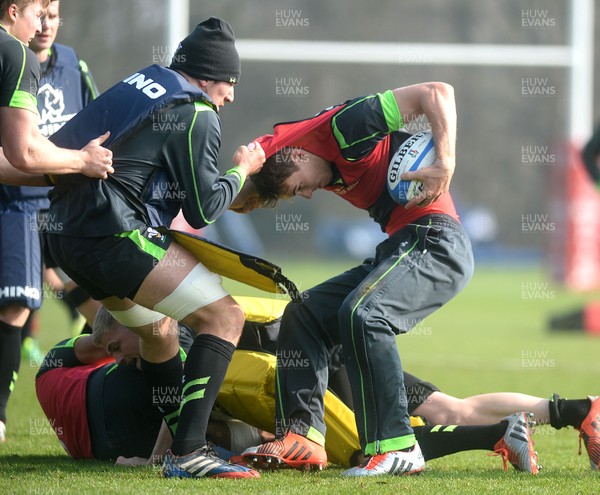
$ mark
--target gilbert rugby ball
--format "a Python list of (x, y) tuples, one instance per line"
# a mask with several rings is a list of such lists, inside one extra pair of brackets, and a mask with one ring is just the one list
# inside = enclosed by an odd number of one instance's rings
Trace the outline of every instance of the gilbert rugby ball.
[(435, 151), (433, 139), (431, 132), (419, 132), (408, 138), (398, 149), (394, 154), (388, 165), (387, 182), (388, 191), (396, 203), (405, 204), (422, 192), (423, 182), (415, 180), (409, 181), (401, 180), (401, 175), (406, 172), (418, 170), (431, 165), (435, 160)]

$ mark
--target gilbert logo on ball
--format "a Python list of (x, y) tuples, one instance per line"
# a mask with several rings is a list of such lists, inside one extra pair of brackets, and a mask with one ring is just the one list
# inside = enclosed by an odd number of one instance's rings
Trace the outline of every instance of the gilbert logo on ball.
[(401, 180), (401, 175), (406, 172), (418, 170), (431, 165), (435, 160), (435, 151), (433, 139), (431, 132), (419, 132), (409, 137), (398, 149), (394, 154), (389, 164), (387, 178), (387, 184), (388, 190), (392, 198), (398, 203), (403, 204), (407, 203), (422, 191), (423, 182), (415, 180), (409, 181)]

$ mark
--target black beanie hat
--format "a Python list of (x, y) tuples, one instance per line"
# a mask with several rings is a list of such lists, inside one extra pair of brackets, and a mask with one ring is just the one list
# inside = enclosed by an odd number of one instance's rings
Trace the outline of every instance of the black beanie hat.
[(195, 28), (185, 39), (181, 41), (172, 59), (170, 68), (180, 70), (195, 78), (200, 79), (237, 83), (240, 77), (241, 69), (239, 56), (235, 46), (235, 35), (230, 25), (226, 21), (212, 17), (207, 20), (198, 24)]

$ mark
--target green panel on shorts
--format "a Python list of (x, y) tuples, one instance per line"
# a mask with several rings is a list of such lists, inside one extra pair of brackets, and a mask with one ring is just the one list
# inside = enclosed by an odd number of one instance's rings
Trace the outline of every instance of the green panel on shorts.
[(153, 243), (143, 236), (139, 230), (134, 230), (115, 235), (118, 237), (130, 239), (133, 242), (141, 249), (146, 253), (150, 255), (156, 259), (160, 261), (165, 254), (166, 254), (166, 250), (157, 245)]

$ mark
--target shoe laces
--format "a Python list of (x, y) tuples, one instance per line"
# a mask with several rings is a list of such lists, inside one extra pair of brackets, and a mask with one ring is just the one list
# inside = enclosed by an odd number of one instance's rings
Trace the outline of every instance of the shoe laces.
[(502, 447), (488, 454), (488, 456), (501, 456), (503, 463), (503, 469), (508, 472), (508, 467), (507, 463), (509, 462), (509, 453), (507, 449), (503, 447)]
[(285, 452), (285, 444), (283, 439), (276, 439), (276, 440), (264, 444), (259, 447), (258, 451), (262, 454), (268, 454), (283, 455)]
[(207, 456), (218, 458), (218, 459), (222, 460), (214, 449), (213, 447), (213, 443), (209, 441), (207, 444), (201, 447), (194, 451), (195, 452), (200, 453)]
[(582, 430), (579, 431), (578, 444), (578, 455), (582, 455), (582, 440), (586, 448), (586, 451), (589, 447), (590, 443), (592, 443), (592, 439)]
[(358, 466), (361, 468), (366, 469), (370, 469), (376, 467), (371, 465), (375, 459), (376, 455), (375, 455), (373, 456), (372, 456), (363, 461), (363, 463)]

